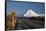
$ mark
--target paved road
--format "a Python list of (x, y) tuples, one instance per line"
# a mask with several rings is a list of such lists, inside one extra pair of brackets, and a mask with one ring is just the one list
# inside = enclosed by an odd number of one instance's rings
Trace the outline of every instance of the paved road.
[(16, 23), (16, 28), (13, 29), (18, 30), (29, 29), (33, 29), (37, 28), (35, 29), (40, 28), (44, 28), (44, 21), (42, 21), (31, 19), (27, 19), (21, 18), (23, 19), (17, 19), (16, 21), (17, 25)]

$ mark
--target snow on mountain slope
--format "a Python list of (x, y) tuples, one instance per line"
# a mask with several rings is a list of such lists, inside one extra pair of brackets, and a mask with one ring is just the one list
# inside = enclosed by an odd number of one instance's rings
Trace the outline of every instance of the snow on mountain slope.
[(35, 17), (39, 16), (37, 13), (32, 10), (28, 10), (24, 15), (24, 16), (29, 17)]

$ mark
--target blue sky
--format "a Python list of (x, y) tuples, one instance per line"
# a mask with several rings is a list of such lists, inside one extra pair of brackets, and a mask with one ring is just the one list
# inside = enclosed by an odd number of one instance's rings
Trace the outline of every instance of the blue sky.
[(32, 3), (27, 2), (29, 3), (23, 2), (9, 2), (11, 1), (7, 2), (7, 13), (11, 12), (12, 11), (16, 11), (16, 15), (19, 16), (23, 16), (26, 11), (28, 10), (32, 10), (39, 14), (44, 14), (45, 10), (44, 3), (36, 3), (30, 2)]

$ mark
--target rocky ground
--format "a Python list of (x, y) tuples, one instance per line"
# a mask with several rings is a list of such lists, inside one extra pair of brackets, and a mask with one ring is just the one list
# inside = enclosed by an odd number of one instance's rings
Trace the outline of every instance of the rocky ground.
[(19, 30), (30, 29), (35, 29), (44, 28), (45, 26), (44, 27), (45, 20), (44, 22), (44, 17), (34, 17), (30, 18), (24, 17), (17, 17), (16, 22), (16, 28), (15, 26), (14, 30)]

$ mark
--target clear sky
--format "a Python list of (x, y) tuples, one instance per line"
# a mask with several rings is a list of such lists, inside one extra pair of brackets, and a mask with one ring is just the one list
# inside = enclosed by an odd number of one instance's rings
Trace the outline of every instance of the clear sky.
[(23, 16), (26, 11), (28, 10), (32, 10), (39, 14), (44, 14), (45, 10), (45, 8), (44, 3), (37, 3), (29, 2), (31, 3), (27, 2), (9, 2), (11, 1), (7, 2), (7, 13), (11, 12), (12, 11), (16, 11), (16, 15), (19, 16)]

